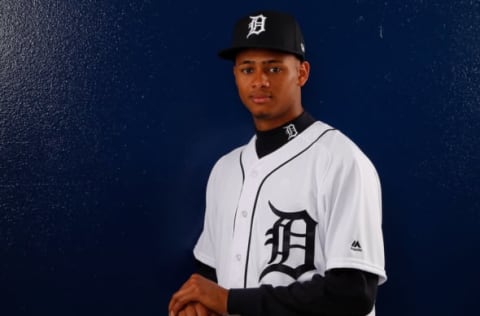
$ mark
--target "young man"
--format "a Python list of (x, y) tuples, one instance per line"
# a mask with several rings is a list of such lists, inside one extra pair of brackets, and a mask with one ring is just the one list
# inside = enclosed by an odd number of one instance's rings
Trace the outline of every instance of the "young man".
[(385, 281), (383, 240), (381, 226), (381, 194), (379, 180), (374, 166), (355, 144), (339, 131), (322, 122), (317, 121), (304, 111), (301, 99), (301, 89), (309, 79), (310, 65), (306, 60), (303, 39), (298, 23), (289, 14), (262, 10), (239, 20), (234, 28), (232, 46), (220, 52), (220, 57), (234, 61), (233, 71), (240, 99), (252, 115), (256, 134), (247, 145), (237, 148), (220, 159), (213, 168), (207, 185), (206, 208), (204, 228), (193, 252), (199, 263), (199, 270), (173, 295), (169, 305), (170, 315), (209, 315), (213, 314), (272, 315), (374, 315), (374, 304), (378, 285)]

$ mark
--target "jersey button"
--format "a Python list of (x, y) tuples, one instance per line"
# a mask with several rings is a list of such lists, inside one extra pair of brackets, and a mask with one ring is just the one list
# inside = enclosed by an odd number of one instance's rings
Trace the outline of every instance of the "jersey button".
[(247, 217), (248, 213), (246, 210), (243, 210), (242, 213), (242, 215), (244, 218)]
[(241, 261), (241, 257), (242, 258), (240, 254), (238, 254), (235, 256), (237, 261)]

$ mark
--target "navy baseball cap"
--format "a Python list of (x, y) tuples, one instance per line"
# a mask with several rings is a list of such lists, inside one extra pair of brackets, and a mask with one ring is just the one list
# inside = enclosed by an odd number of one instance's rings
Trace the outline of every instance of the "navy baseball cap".
[(298, 57), (301, 61), (305, 61), (305, 46), (303, 36), (300, 28), (294, 17), (286, 13), (275, 11), (259, 11), (241, 18), (236, 22), (232, 35), (231, 47), (222, 50), (218, 53), (219, 57), (229, 60), (234, 60), (237, 53), (241, 50), (251, 48), (269, 49), (292, 54)]

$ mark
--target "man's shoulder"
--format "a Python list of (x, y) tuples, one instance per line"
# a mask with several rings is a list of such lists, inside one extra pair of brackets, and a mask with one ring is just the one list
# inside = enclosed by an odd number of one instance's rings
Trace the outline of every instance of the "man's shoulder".
[(242, 153), (248, 145), (249, 144), (244, 144), (242, 145), (237, 147), (231, 150), (224, 154), (216, 161), (216, 165), (230, 165), (233, 163), (238, 163), (240, 160)]
[(233, 149), (221, 156), (218, 160), (219, 161), (227, 160), (228, 161), (233, 159), (237, 160), (240, 156), (243, 150), (246, 146), (247, 145), (242, 145)]
[(357, 159), (360, 157), (367, 158), (365, 154), (362, 150), (350, 137), (345, 134), (340, 130), (335, 128), (328, 124), (318, 120), (315, 124), (317, 128), (317, 133), (320, 137), (317, 143), (317, 149), (327, 154), (333, 158), (338, 159)]

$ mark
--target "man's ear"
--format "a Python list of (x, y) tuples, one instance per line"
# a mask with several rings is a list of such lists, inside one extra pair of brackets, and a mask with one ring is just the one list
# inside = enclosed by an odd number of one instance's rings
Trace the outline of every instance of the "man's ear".
[(310, 66), (309, 62), (305, 61), (304, 61), (300, 63), (298, 70), (298, 85), (301, 87), (303, 87), (307, 81), (309, 77), (310, 70)]

